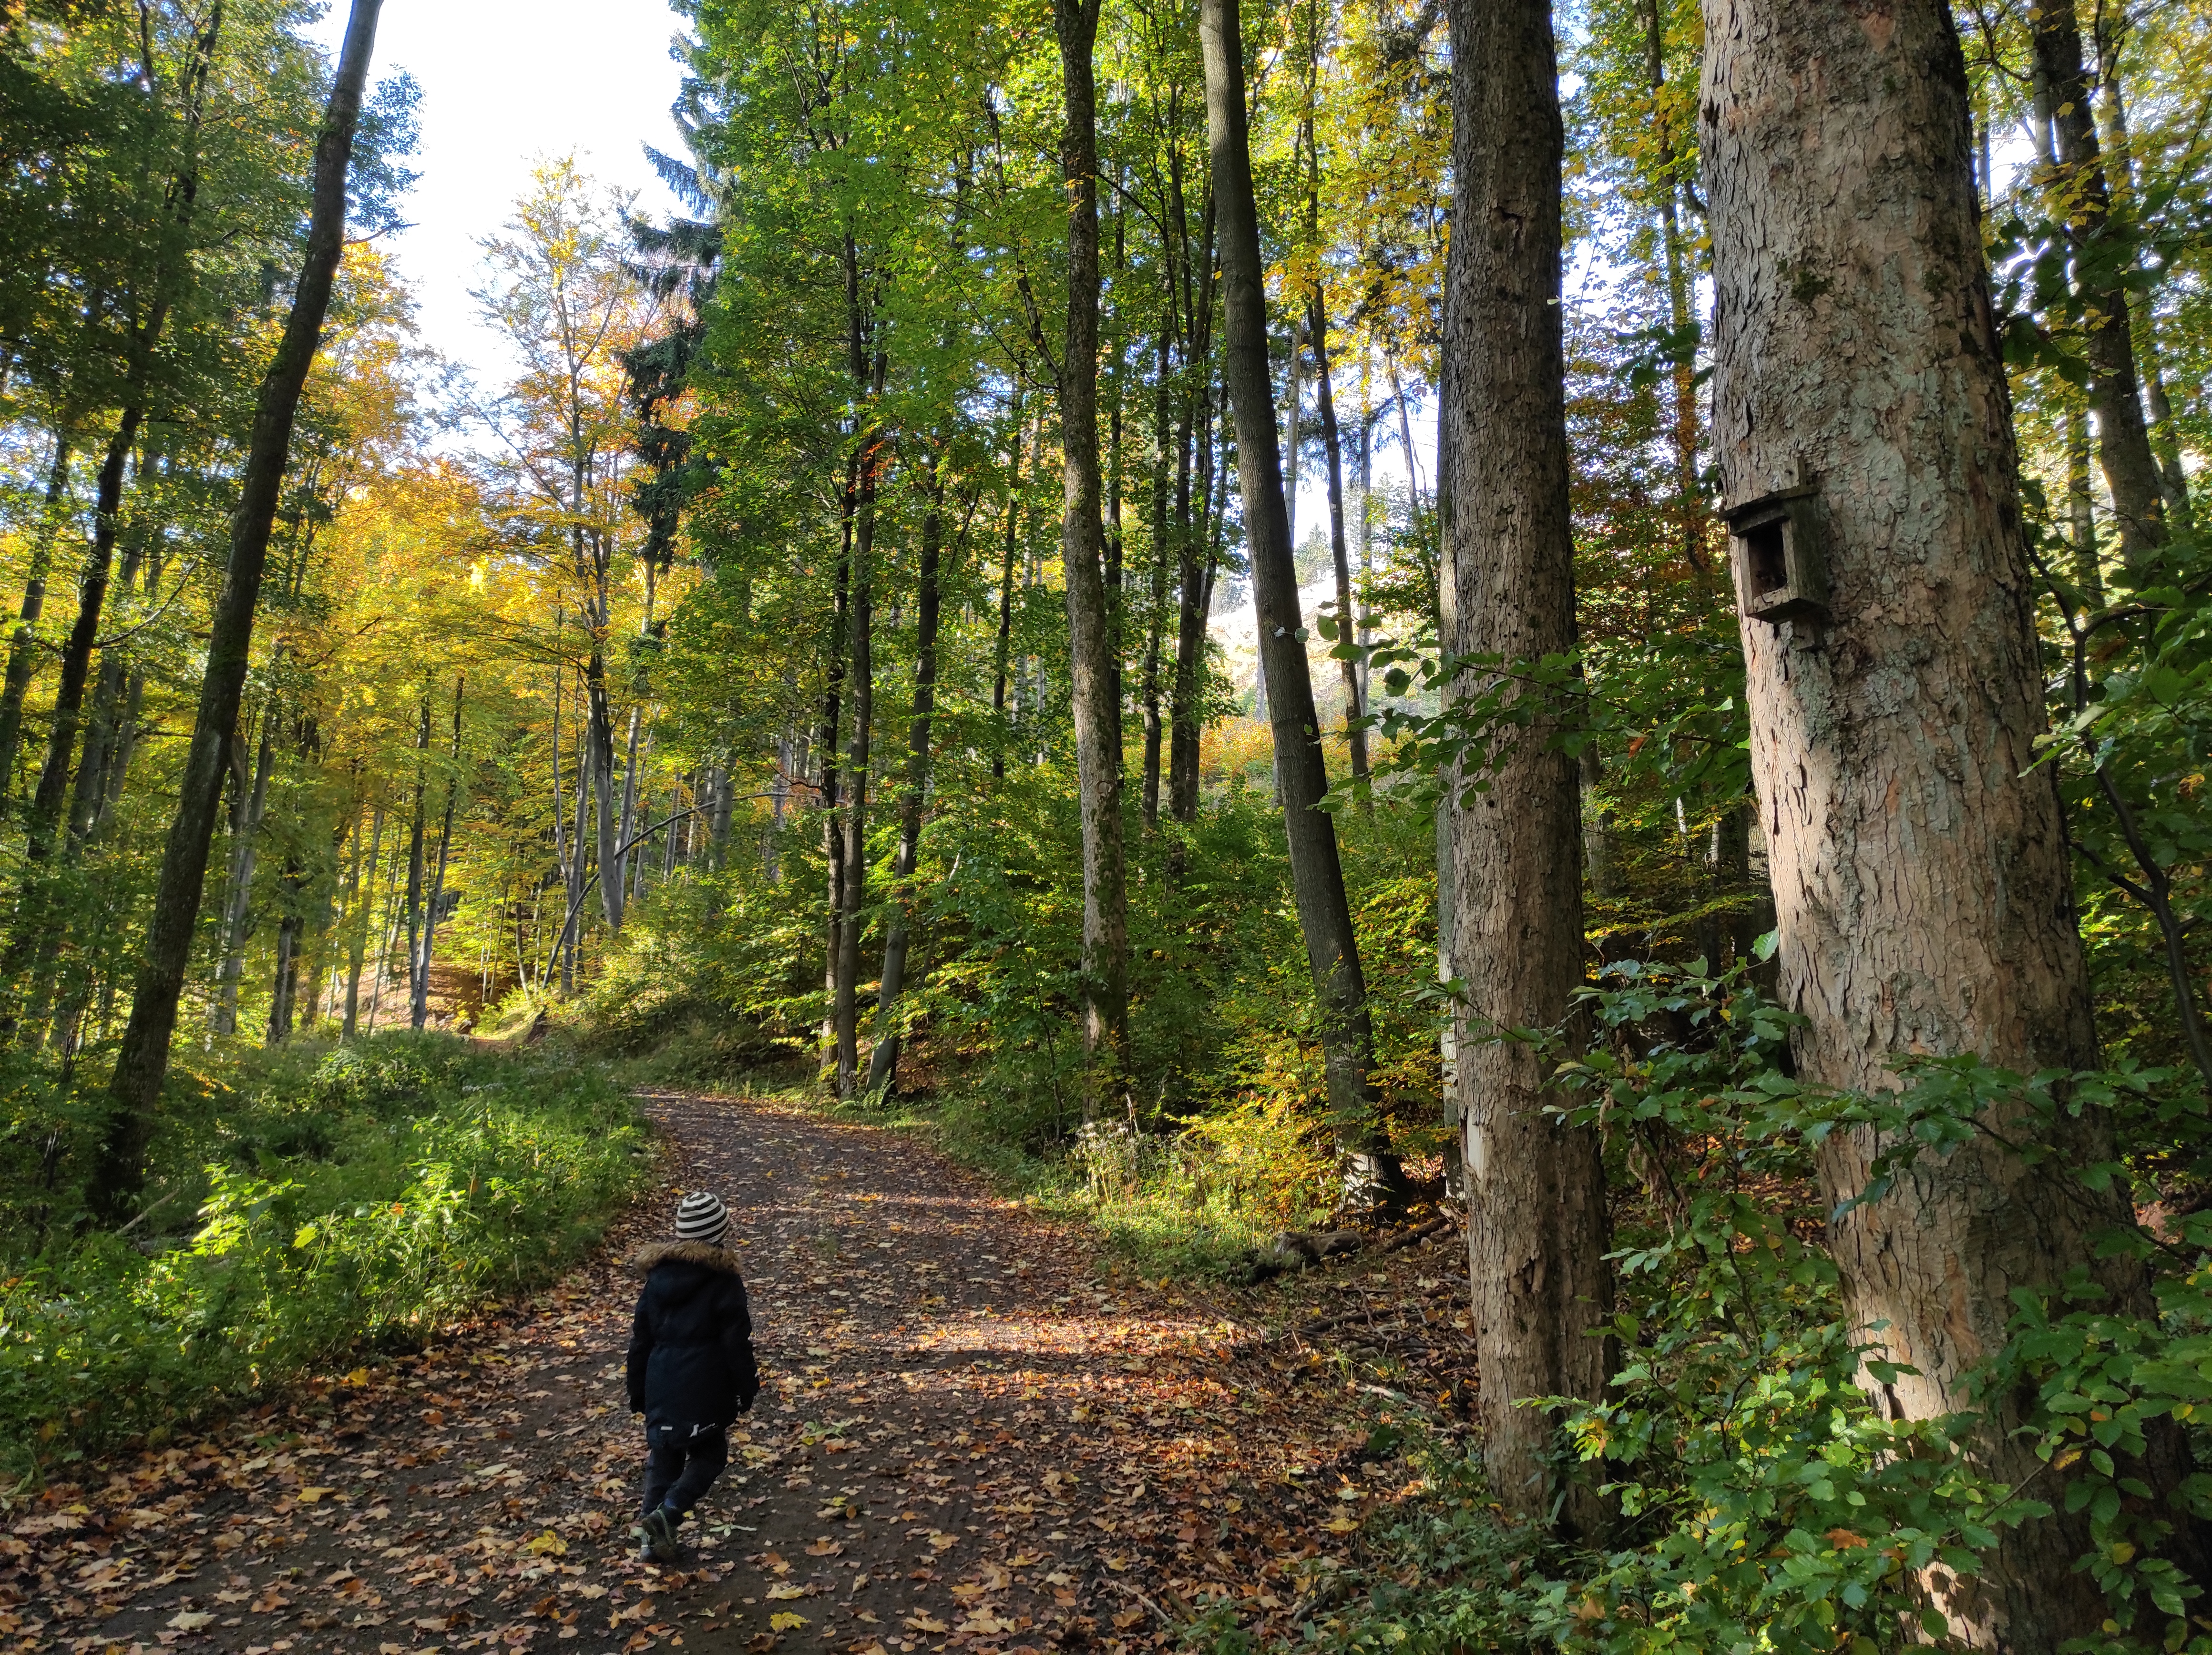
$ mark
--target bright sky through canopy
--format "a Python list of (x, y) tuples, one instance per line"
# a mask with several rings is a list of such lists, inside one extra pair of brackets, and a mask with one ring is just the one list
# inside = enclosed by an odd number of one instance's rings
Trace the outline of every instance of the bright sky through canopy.
[[(682, 74), (668, 51), (680, 21), (662, 0), (387, 0), (379, 27), (375, 77), (405, 68), (422, 87), (421, 151), (407, 163), (422, 175), (401, 210), (412, 227), (392, 243), (418, 302), (422, 343), (469, 368), (490, 389), (503, 381), (507, 357), (497, 336), (479, 326), (470, 289), (480, 282), (478, 239), (502, 224), (538, 158), (574, 152), (588, 174), (637, 192), (639, 209), (657, 217), (677, 208), (641, 153), (644, 144), (681, 156), (686, 153), (670, 113)], [(334, 0), (317, 33), (334, 55), (346, 22), (346, 0)]]

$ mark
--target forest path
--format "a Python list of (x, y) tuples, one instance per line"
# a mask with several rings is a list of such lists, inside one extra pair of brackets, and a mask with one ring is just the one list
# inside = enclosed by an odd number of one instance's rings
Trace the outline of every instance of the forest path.
[[(1303, 1581), (1328, 1564), (1364, 1511), (1402, 1494), (1407, 1468), (1363, 1460), (1358, 1390), (1312, 1351), (1234, 1352), (1255, 1325), (1221, 1303), (1112, 1270), (1091, 1232), (1043, 1222), (900, 1131), (825, 1119), (783, 1102), (654, 1093), (645, 1099), (667, 1143), (662, 1184), (591, 1264), (420, 1355), (376, 1361), (216, 1428), (207, 1438), (95, 1465), (0, 1537), (29, 1593), (0, 1611), (0, 1631), (37, 1648), (380, 1652), (516, 1649), (844, 1652), (1136, 1650), (1208, 1603), (1223, 1603), (1255, 1633), (1285, 1631)], [(678, 1191), (715, 1188), (733, 1210), (766, 1389), (732, 1432), (732, 1466), (684, 1531), (697, 1560), (669, 1570), (637, 1563), (628, 1530), (640, 1493), (642, 1432), (624, 1405), (622, 1362), (637, 1281), (626, 1256), (661, 1233)], [(1393, 1257), (1395, 1274), (1453, 1265), (1427, 1246)]]

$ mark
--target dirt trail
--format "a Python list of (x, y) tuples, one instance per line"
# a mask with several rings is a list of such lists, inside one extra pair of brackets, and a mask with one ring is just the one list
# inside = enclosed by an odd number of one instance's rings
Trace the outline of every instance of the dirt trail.
[[(415, 1652), (496, 1648), (892, 1652), (1095, 1647), (1115, 1655), (1164, 1639), (1168, 1623), (1218, 1603), (1257, 1633), (1285, 1630), (1302, 1586), (1370, 1506), (1401, 1494), (1407, 1468), (1360, 1459), (1359, 1391), (1316, 1355), (1261, 1361), (1232, 1352), (1249, 1308), (1109, 1275), (1087, 1235), (1043, 1223), (898, 1131), (825, 1120), (772, 1103), (656, 1094), (646, 1101), (672, 1144), (661, 1192), (591, 1265), (425, 1355), (369, 1364), (191, 1442), (96, 1466), (79, 1487), (53, 1491), (0, 1539), (0, 1635), (27, 1648)], [(636, 1282), (623, 1261), (684, 1187), (718, 1189), (736, 1215), (767, 1388), (732, 1434), (732, 1465), (687, 1530), (697, 1561), (667, 1571), (635, 1561), (627, 1529), (638, 1497), (641, 1434), (624, 1406), (621, 1361)], [(1393, 1258), (1393, 1301), (1413, 1269), (1452, 1268), (1441, 1246)]]

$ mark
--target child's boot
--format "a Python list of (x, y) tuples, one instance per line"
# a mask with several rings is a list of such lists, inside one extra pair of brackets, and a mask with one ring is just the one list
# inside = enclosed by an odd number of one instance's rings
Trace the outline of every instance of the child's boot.
[(635, 1531), (641, 1537), (640, 1561), (671, 1564), (678, 1561), (680, 1555), (675, 1531), (677, 1518), (665, 1506), (659, 1506), (644, 1515)]

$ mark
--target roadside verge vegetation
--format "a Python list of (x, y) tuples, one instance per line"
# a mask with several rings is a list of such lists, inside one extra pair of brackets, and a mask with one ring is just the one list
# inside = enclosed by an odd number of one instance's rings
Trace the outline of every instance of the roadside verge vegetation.
[[(134, 1435), (161, 1439), (198, 1417), (359, 1348), (411, 1348), (488, 1299), (548, 1278), (588, 1250), (645, 1174), (647, 1142), (633, 1104), (594, 1066), (555, 1051), (489, 1054), (449, 1038), (394, 1034), (342, 1048), (298, 1041), (203, 1081), (167, 1114), (155, 1149), (145, 1222), (121, 1233), (83, 1228), (71, 1189), (50, 1187), (34, 1137), (19, 1132), (0, 1200), (0, 1468), (18, 1477)], [(42, 1137), (65, 1139), (70, 1123), (55, 1119)]]

